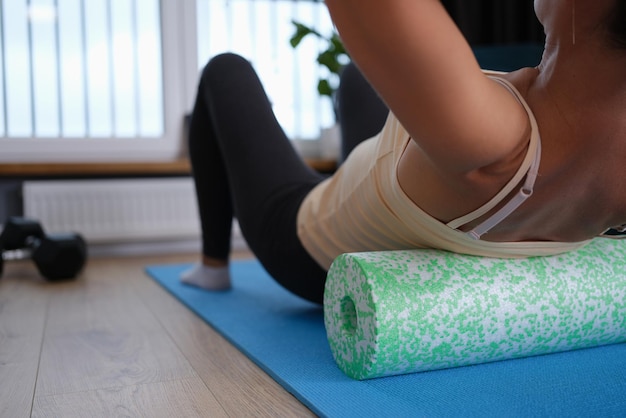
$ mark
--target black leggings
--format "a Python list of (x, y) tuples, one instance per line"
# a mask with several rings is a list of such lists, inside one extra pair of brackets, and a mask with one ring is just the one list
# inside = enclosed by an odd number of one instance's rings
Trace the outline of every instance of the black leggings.
[(201, 76), (197, 97), (189, 128), (189, 149), (195, 183), (201, 222), (203, 251), (204, 256), (227, 260), (229, 255), (232, 219), (236, 216), (247, 244), (271, 276), (288, 290), (304, 298), (321, 304), (326, 271), (311, 258), (298, 239), (296, 219), (300, 204), (305, 197), (324, 177), (307, 166), (296, 152), (277, 121), (260, 81), (248, 61), (234, 54), (223, 54), (212, 59), (206, 66)]
[(326, 177), (309, 168), (295, 151), (276, 119), (260, 81), (248, 61), (234, 54), (223, 54), (212, 59), (203, 70), (189, 129), (189, 149), (198, 202), (202, 231), (202, 252), (207, 257), (227, 260), (230, 252), (231, 227), (233, 216), (237, 218), (247, 244), (270, 275), (285, 288), (299, 296), (317, 303), (322, 303), (326, 271), (311, 258), (298, 239), (296, 220), (299, 207), (306, 195)]

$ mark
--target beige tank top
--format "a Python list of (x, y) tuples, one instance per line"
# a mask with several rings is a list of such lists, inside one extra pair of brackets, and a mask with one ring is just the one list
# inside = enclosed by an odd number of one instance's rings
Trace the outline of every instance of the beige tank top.
[[(588, 241), (573, 243), (539, 241), (511, 242), (494, 242), (479, 240), (480, 236), (507, 216), (531, 194), (540, 159), (540, 137), (536, 121), (530, 109), (515, 87), (505, 80), (493, 77), (511, 91), (525, 108), (530, 118), (532, 130), (527, 155), (515, 175), (493, 198), (478, 209), (448, 223), (441, 222), (422, 210), (404, 193), (397, 179), (397, 166), (403, 153), (411, 138), (391, 112), (380, 134), (357, 146), (336, 173), (313, 189), (303, 202), (298, 213), (298, 235), (305, 248), (322, 267), (328, 269), (333, 260), (341, 254), (352, 252), (431, 248), (472, 255), (509, 258), (556, 254), (569, 251), (585, 245)], [(467, 234), (458, 228), (486, 214), (518, 187), (520, 191), (494, 215)]]

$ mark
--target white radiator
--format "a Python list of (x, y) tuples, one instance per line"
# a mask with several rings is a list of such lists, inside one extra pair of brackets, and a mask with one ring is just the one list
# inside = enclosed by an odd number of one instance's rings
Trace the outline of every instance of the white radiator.
[(90, 243), (106, 243), (160, 241), (188, 239), (197, 239), (201, 235), (193, 183), (190, 178), (173, 178), (169, 179), (35, 181), (25, 182), (23, 188), (24, 215), (40, 220), (45, 230), (49, 232), (78, 232)]

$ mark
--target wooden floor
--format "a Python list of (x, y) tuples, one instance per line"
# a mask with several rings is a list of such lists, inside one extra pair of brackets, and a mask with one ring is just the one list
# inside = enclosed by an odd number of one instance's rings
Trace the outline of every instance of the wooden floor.
[(257, 417), (266, 416), (293, 417), (314, 416), (311, 412), (214, 331), (144, 274), (143, 269), (148, 264), (195, 261), (196, 255), (170, 257), (92, 259), (78, 280), (64, 283), (47, 283), (39, 279), (35, 268), (28, 262), (6, 262), (4, 275), (0, 282), (0, 417), (110, 417), (121, 416), (170, 417)]

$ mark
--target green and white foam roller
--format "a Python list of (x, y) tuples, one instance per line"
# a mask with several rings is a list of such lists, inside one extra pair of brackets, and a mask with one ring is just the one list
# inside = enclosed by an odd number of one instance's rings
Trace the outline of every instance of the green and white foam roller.
[(577, 349), (626, 341), (626, 240), (596, 239), (582, 249), (561, 255), (520, 259), (501, 259), (470, 256), (434, 250), (395, 251), (345, 254), (336, 259), (329, 270), (324, 297), (324, 318), (331, 351), (339, 367), (349, 376), (357, 380), (468, 365)]

